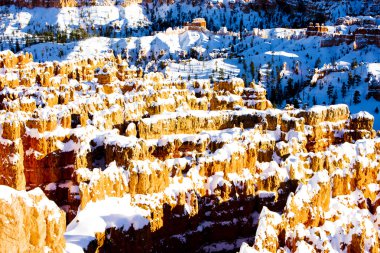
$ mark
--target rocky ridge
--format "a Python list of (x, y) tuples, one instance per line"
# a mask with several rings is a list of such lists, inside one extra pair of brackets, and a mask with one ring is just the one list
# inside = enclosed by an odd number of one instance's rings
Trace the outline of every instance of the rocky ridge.
[[(2, 52), (1, 56), (0, 95), (1, 154), (5, 162), (1, 167), (1, 183), (20, 190), (41, 188), (47, 196), (65, 211), (69, 224), (65, 235), (68, 252), (84, 248), (90, 252), (156, 252), (181, 250), (185, 252), (210, 251), (220, 242), (230, 242), (232, 250), (238, 248), (236, 239), (252, 237), (257, 229), (253, 248), (243, 244), (241, 251), (296, 251), (300, 246), (318, 249), (351, 250), (368, 248), (374, 252), (378, 245), (377, 209), (378, 205), (378, 148), (380, 144), (373, 129), (373, 117), (366, 112), (350, 115), (347, 105), (317, 106), (307, 110), (295, 109), (289, 106), (283, 110), (274, 109), (266, 97), (265, 89), (253, 83), (247, 88), (241, 79), (222, 80), (211, 83), (207, 80), (172, 80), (159, 73), (143, 73), (142, 69), (129, 68), (126, 61), (109, 53), (94, 59), (82, 59), (78, 61), (35, 63), (32, 56)], [(323, 237), (323, 233), (337, 234), (337, 237)], [(63, 241), (62, 233), (57, 233), (58, 243)], [(345, 223), (344, 232), (338, 230), (341, 225)], [(4, 244), (13, 240), (3, 237)], [(348, 219), (355, 213), (356, 220)], [(370, 232), (377, 236), (369, 238)]]

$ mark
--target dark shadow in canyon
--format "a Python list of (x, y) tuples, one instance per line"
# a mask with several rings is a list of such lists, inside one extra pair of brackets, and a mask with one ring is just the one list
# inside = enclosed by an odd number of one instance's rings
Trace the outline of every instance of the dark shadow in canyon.
[(132, 225), (126, 232), (123, 228), (108, 228), (104, 234), (97, 235), (97, 239), (91, 242), (85, 252), (133, 252), (137, 253), (148, 252), (179, 252), (183, 253), (198, 252), (207, 252), (204, 247), (211, 244), (226, 243), (230, 245), (235, 245), (236, 248), (223, 249), (223, 244), (217, 252), (236, 252), (241, 245), (233, 244), (240, 238), (251, 238), (247, 240), (252, 243), (256, 232), (259, 215), (264, 205), (267, 206), (271, 211), (282, 212), (286, 204), (287, 198), (290, 193), (295, 191), (298, 185), (298, 181), (289, 181), (286, 183), (282, 183), (280, 193), (277, 199), (270, 195), (260, 198), (260, 195), (244, 197), (235, 197), (220, 203), (217, 197), (198, 197), (198, 212), (195, 216), (184, 215), (184, 205), (178, 205), (173, 208), (164, 202), (163, 207), (163, 223), (162, 227), (152, 233), (150, 224), (139, 230), (135, 230)]

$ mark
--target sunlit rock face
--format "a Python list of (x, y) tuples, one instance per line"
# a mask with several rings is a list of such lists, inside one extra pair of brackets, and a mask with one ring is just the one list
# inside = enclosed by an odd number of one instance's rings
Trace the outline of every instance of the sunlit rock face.
[[(21, 212), (28, 220), (18, 219), (19, 227), (38, 223), (39, 237), (35, 238), (28, 234), (17, 246), (10, 232), (3, 233), (1, 239), (16, 249), (39, 252), (41, 248), (47, 247), (58, 253), (64, 246), (63, 234), (66, 213), (67, 226), (65, 235), (67, 251), (118, 252), (208, 251), (220, 247), (238, 250), (242, 241), (248, 241), (241, 248), (242, 252), (317, 250), (378, 251), (378, 227), (377, 214), (379, 186), (378, 152), (380, 144), (373, 130), (373, 117), (365, 111), (351, 116), (347, 105), (316, 106), (307, 110), (295, 109), (289, 105), (283, 110), (275, 109), (266, 98), (266, 90), (259, 84), (246, 85), (242, 79), (220, 80), (212, 83), (208, 80), (173, 80), (160, 73), (144, 73), (142, 69), (130, 68), (125, 60), (110, 53), (94, 58), (85, 58), (75, 61), (35, 63), (32, 56), (2, 52), (0, 64), (5, 70), (0, 76), (0, 132), (1, 184), (15, 188), (3, 187), (12, 197), (12, 201), (3, 203), (12, 206), (1, 209), (0, 215), (11, 216), (8, 212)], [(49, 202), (41, 190), (55, 203)]]
[(18, 191), (9, 187), (1, 185), (0, 188), (1, 193), (0, 200), (0, 215), (1, 219), (0, 234), (0, 244), (1, 248), (9, 252), (42, 252), (46, 251), (59, 252), (63, 252), (65, 247), (64, 233), (66, 228), (64, 211), (60, 210), (54, 202), (49, 200), (41, 190), (37, 188), (28, 192), (22, 191)]
[[(266, 249), (270, 252), (297, 252), (306, 250), (312, 252), (320, 250), (350, 252), (379, 252), (378, 215), (379, 173), (378, 152), (379, 139), (361, 139), (353, 143), (345, 142), (338, 145), (331, 145), (323, 154), (324, 166), (312, 168), (311, 179), (304, 178), (295, 191), (288, 196), (286, 205), (281, 213), (272, 212), (267, 209), (263, 209), (260, 216), (254, 244), (250, 246), (246, 244), (242, 245), (240, 252), (262, 252)], [(359, 124), (364, 127), (360, 131), (365, 131), (366, 122), (373, 122), (372, 116), (364, 112), (349, 116), (351, 121), (348, 125), (354, 128)], [(345, 133), (350, 134), (356, 131), (349, 129)], [(361, 123), (356, 123), (357, 119)]]

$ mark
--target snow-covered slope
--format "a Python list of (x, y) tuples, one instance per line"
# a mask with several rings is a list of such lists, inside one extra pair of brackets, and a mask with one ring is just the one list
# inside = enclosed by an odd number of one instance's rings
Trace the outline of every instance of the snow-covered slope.
[[(375, 46), (369, 46), (355, 51), (352, 44), (348, 45), (344, 43), (338, 46), (328, 47), (320, 47), (323, 37), (305, 37), (305, 29), (290, 29), (276, 28), (274, 29), (254, 30), (252, 34), (240, 39), (233, 34), (227, 35), (220, 35), (210, 32), (204, 32), (173, 30), (158, 33), (152, 36), (132, 37), (120, 39), (97, 37), (77, 42), (63, 44), (53, 43), (40, 43), (24, 50), (32, 53), (37, 61), (55, 60), (59, 61), (106, 53), (111, 49), (117, 54), (121, 54), (129, 58), (129, 65), (141, 66), (147, 71), (162, 71), (172, 77), (195, 78), (203, 79), (211, 77), (215, 79), (238, 76), (244, 78), (247, 83), (252, 81), (261, 82), (267, 88), (269, 97), (279, 106), (283, 107), (287, 103), (297, 103), (301, 106), (311, 106), (315, 104), (347, 103), (353, 113), (364, 110), (377, 114), (378, 101), (372, 96), (368, 95), (369, 76), (374, 80), (379, 80), (380, 49)], [(336, 27), (330, 26), (330, 30), (340, 29), (345, 31), (352, 28), (342, 26)], [(314, 74), (317, 68), (317, 73), (324, 73), (318, 79)], [(375, 129), (380, 129), (380, 122), (376, 120)], [(359, 91), (359, 99), (354, 99), (355, 91)], [(274, 93), (280, 90), (281, 94), (276, 97)], [(191, 56), (193, 50), (198, 53)], [(185, 59), (181, 56), (183, 52)]]
[[(380, 130), (380, 19), (377, 0), (327, 1), (298, 0), (280, 1), (275, 0), (242, 2), (233, 0), (177, 1), (171, 4), (156, 2), (118, 6), (108, 1), (96, 1), (100, 6), (53, 8), (21, 8), (13, 6), (0, 7), (0, 49), (12, 49), (20, 54), (5, 51), (0, 54), (0, 182), (19, 189), (39, 187), (66, 212), (69, 222), (65, 235), (67, 252), (119, 251), (174, 252), (187, 247), (183, 252), (212, 252), (235, 251), (248, 236), (255, 247), (243, 246), (241, 252), (262, 251), (271, 245), (280, 246), (284, 252), (322, 250), (338, 251), (360, 244), (352, 238), (357, 235), (367, 251), (371, 247), (379, 248), (380, 180), (378, 147), (380, 143), (373, 128)], [(196, 17), (204, 17), (208, 27), (185, 24)], [(308, 25), (309, 21), (326, 22), (328, 26)], [(348, 248), (346, 252), (362, 252), (355, 248)]]
[(127, 7), (115, 6), (99, 6), (83, 7), (79, 8), (75, 7), (55, 8), (43, 8), (39, 7), (31, 9), (27, 8), (20, 8), (13, 6), (1, 6), (0, 9), (1, 18), (0, 23), (0, 32), (1, 36), (10, 36), (23, 38), (26, 35), (38, 34), (53, 29), (55, 32), (59, 30), (70, 33), (73, 29), (83, 28), (91, 32), (92, 29), (101, 27), (114, 26), (124, 30), (127, 28), (133, 29), (148, 26), (150, 22), (147, 17), (147, 10), (140, 5), (134, 4)]

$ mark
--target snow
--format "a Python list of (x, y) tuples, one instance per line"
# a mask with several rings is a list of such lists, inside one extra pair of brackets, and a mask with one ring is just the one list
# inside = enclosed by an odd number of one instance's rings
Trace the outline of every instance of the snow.
[(351, 117), (351, 119), (359, 119), (374, 120), (374, 116), (365, 111), (361, 111), (355, 114), (353, 114), (349, 117)]
[(268, 52), (263, 53), (267, 55), (280, 56), (291, 58), (296, 58), (300, 57), (296, 54), (283, 51), (266, 51)]
[(256, 253), (256, 251), (246, 243), (245, 242), (241, 245), (239, 253)]
[(237, 154), (235, 153), (244, 154), (245, 152), (245, 148), (237, 143), (229, 143), (231, 144), (226, 144), (221, 148), (215, 151), (213, 155), (210, 157), (212, 158), (216, 161), (221, 161), (230, 160), (232, 159), (232, 155)]
[(215, 174), (207, 179), (207, 182), (206, 189), (208, 189), (210, 193), (210, 195), (213, 194), (216, 188), (221, 186), (223, 185), (225, 181), (223, 177), (224, 175), (224, 173), (222, 172), (216, 172)]
[(380, 80), (380, 63), (371, 63), (369, 64), (368, 65), (368, 72), (372, 74), (377, 80)]
[(15, 193), (16, 195), (16, 190), (14, 190), (14, 189), (4, 185), (0, 185), (0, 189), (1, 195), (0, 195), (2, 200), (8, 202), (6, 203), (11, 203), (12, 201), (12, 197)]
[(306, 185), (304, 184), (299, 185), (294, 196), (293, 200), (296, 205), (299, 209), (303, 207), (305, 202), (310, 204), (311, 199), (317, 194), (319, 193), (320, 188), (320, 184), (329, 183), (330, 179), (327, 170), (321, 170), (323, 171), (316, 172)]
[(366, 157), (366, 156), (370, 154), (374, 154), (375, 152), (375, 142), (372, 140), (359, 140), (355, 143), (356, 145), (356, 151), (357, 155)]
[(152, 174), (152, 171), (161, 171), (162, 169), (161, 165), (158, 160), (152, 161), (154, 162), (150, 162), (143, 160), (133, 160), (132, 163), (132, 171), (136, 173), (141, 173), (148, 174), (148, 175)]
[[(365, 79), (370, 74), (370, 80), (380, 80), (379, 48), (371, 45), (363, 49), (354, 50), (352, 45), (344, 44), (330, 48), (320, 47), (321, 37), (305, 37), (305, 29), (290, 29), (282, 28), (260, 29), (253, 27), (265, 18), (254, 12), (248, 14), (237, 12), (247, 30), (247, 34), (237, 41), (232, 32), (225, 35), (207, 32), (186, 31), (180, 28), (161, 32), (155, 32), (148, 36), (134, 36), (126, 38), (112, 38), (98, 37), (76, 42), (62, 44), (54, 43), (40, 43), (24, 49), (32, 53), (37, 61), (74, 59), (103, 54), (109, 54), (109, 49), (129, 57), (130, 67), (141, 66), (146, 71), (160, 71), (175, 79), (179, 77), (195, 79), (207, 79), (211, 77), (215, 80), (224, 77), (246, 77), (247, 83), (254, 79), (261, 82), (268, 91), (268, 98), (276, 88), (273, 80), (264, 73), (276, 74), (278, 68), (281, 72), (280, 88), (286, 90), (288, 80), (292, 79), (293, 83), (305, 81), (309, 78), (316, 81), (316, 86), (308, 85), (295, 96), (302, 101), (302, 105), (310, 107), (314, 104), (346, 103), (354, 113), (364, 110), (374, 114), (379, 102), (373, 97), (368, 96), (368, 83)], [(81, 25), (94, 24), (98, 26), (121, 23), (123, 27), (143, 27), (151, 25), (150, 16), (144, 5), (133, 5), (126, 7), (92, 7), (55, 9), (51, 8), (46, 11), (51, 15), (40, 15), (41, 8), (30, 9), (10, 7), (10, 15), (5, 18), (11, 22), (5, 25), (5, 34), (10, 34), (20, 26), (23, 34), (29, 29), (38, 31), (44, 29), (45, 24), (56, 25), (61, 28), (73, 29)], [(166, 19), (169, 12), (174, 20), (179, 11), (185, 19), (191, 17), (185, 12), (202, 13), (206, 18), (212, 16), (215, 26), (222, 27), (222, 21), (230, 23), (230, 18), (236, 14), (228, 7), (224, 10), (204, 8), (200, 10), (184, 3), (179, 10), (172, 5), (164, 5), (155, 9), (157, 16)], [(338, 12), (345, 16), (348, 7), (361, 9), (359, 2), (355, 2), (344, 7), (331, 4), (331, 14), (334, 20)], [(343, 82), (347, 84), (348, 71), (362, 78), (357, 85), (351, 86), (343, 96), (342, 91)], [(181, 59), (180, 52), (190, 53), (192, 47), (202, 55), (191, 59)], [(255, 65), (255, 69), (263, 74), (260, 81), (256, 73), (253, 77), (248, 66), (252, 61)], [(325, 95), (331, 82), (333, 86), (333, 93), (337, 92), (337, 99), (333, 102), (331, 97)], [(360, 92), (361, 102), (356, 104), (353, 101), (354, 91)], [(228, 30), (239, 30), (235, 23), (227, 25)], [(284, 100), (279, 103), (280, 108), (285, 105), (290, 97), (285, 96)], [(355, 59), (358, 63), (358, 67), (352, 70), (350, 65)], [(328, 26), (329, 30), (343, 29), (343, 26)], [(140, 64), (138, 57), (142, 51), (145, 58)], [(375, 129), (379, 129), (380, 121), (375, 120)], [(320, 74), (312, 76), (315, 66)], [(19, 24), (19, 16), (25, 20), (23, 24)], [(158, 59), (154, 61), (150, 60), (153, 55)], [(161, 69), (161, 62), (168, 66)], [(346, 30), (356, 27), (344, 26)], [(327, 70), (325, 77), (320, 73)], [(317, 58), (321, 63), (316, 67)], [(372, 16), (367, 19), (378, 20)], [(300, 71), (295, 73), (296, 65)], [(234, 52), (230, 49), (233, 43)], [(323, 78), (317, 80), (318, 75)]]
[[(264, 206), (260, 214), (259, 219), (259, 223), (256, 232), (255, 240), (255, 244), (257, 247), (259, 252), (263, 252), (264, 248), (265, 238), (270, 237), (277, 237), (277, 227), (282, 221), (281, 215), (275, 212), (270, 211), (266, 206)], [(255, 252), (251, 247), (251, 249), (246, 245), (242, 245), (243, 250), (243, 252), (241, 248), (240, 252), (248, 253), (251, 252)]]
[(297, 249), (295, 252), (296, 253), (313, 252), (315, 252), (314, 248), (310, 245), (304, 241), (299, 241), (296, 243)]
[(136, 137), (132, 136), (128, 137), (116, 134), (111, 134), (113, 135), (107, 135), (104, 140), (104, 142), (106, 145), (123, 147), (123, 148), (134, 147), (138, 145), (138, 140)]
[(30, 191), (18, 191), (10, 187), (4, 185), (0, 185), (0, 193), (1, 191), (0, 198), (1, 200), (10, 204), (14, 203), (16, 198), (19, 199), (27, 206), (36, 208), (38, 212), (45, 213), (49, 212), (49, 216), (46, 218), (50, 221), (53, 220), (58, 221), (61, 216), (58, 206), (52, 201), (47, 198), (41, 189), (37, 187)]
[(256, 165), (262, 172), (260, 175), (260, 180), (264, 180), (270, 177), (277, 175), (280, 181), (282, 182), (286, 182), (289, 178), (289, 176), (287, 170), (283, 168), (280, 168), (279, 164), (277, 162), (273, 161), (269, 162), (263, 163), (258, 163), (257, 161)]
[(191, 79), (206, 79), (211, 76), (215, 76), (214, 74), (217, 68), (220, 74), (221, 69), (223, 69), (224, 75), (226, 77), (234, 77), (238, 76), (241, 71), (236, 65), (236, 60), (232, 60), (217, 58), (219, 59), (215, 59), (207, 61), (199, 61), (195, 59), (190, 60), (177, 63), (169, 63), (169, 65), (166, 69), (166, 72), (171, 78), (176, 79), (180, 77), (186, 80), (190, 76)]
[[(378, 81), (380, 69), (378, 48), (370, 46), (362, 50), (353, 51), (351, 47), (343, 44), (332, 48), (321, 48), (319, 45), (321, 38), (315, 37), (286, 40), (275, 37), (270, 31), (268, 38), (249, 36), (238, 42), (235, 48), (239, 48), (239, 55), (245, 59), (245, 64), (249, 66), (250, 62), (254, 62), (257, 70), (261, 64), (260, 72), (267, 68), (272, 71), (286, 63), (286, 70), (282, 72), (281, 87), (285, 90), (287, 79), (292, 78), (294, 83), (298, 81), (306, 80), (309, 73), (313, 68), (318, 58), (322, 61), (319, 71), (332, 68), (332, 72), (318, 80), (315, 87), (309, 86), (299, 93), (301, 99), (311, 107), (315, 96), (317, 104), (330, 104), (331, 100), (326, 94), (329, 83), (333, 83), (338, 97), (336, 103), (348, 103), (351, 111), (355, 113), (364, 110), (371, 112), (378, 106), (377, 102), (373, 97), (365, 99), (368, 89), (364, 79), (368, 74), (372, 74)], [(184, 79), (191, 78), (206, 79), (212, 76), (215, 81), (223, 74), (225, 78), (246, 75), (248, 81), (253, 80), (249, 70), (245, 71), (243, 62), (237, 58), (219, 58), (212, 59), (211, 55), (214, 50), (227, 47), (232, 40), (232, 36), (210, 35), (192, 31), (171, 34), (159, 33), (151, 36), (133, 37), (126, 39), (111, 39), (102, 37), (92, 38), (79, 42), (64, 44), (39, 44), (26, 49), (26, 51), (32, 52), (37, 60), (61, 60), (81, 58), (84, 51), (88, 57), (106, 53), (110, 47), (119, 54), (125, 46), (132, 61), (131, 66), (135, 65), (136, 58), (140, 50), (144, 51), (148, 57), (154, 54), (157, 55), (163, 49), (165, 54), (160, 59), (168, 64), (162, 71), (174, 80), (180, 77)], [(204, 52), (205, 62), (198, 59), (183, 60), (179, 59), (178, 52), (187, 51), (194, 47), (209, 48)], [(349, 71), (362, 77), (358, 85), (348, 89), (344, 97), (341, 92), (343, 82), (347, 83), (347, 76)], [(262, 75), (262, 83), (267, 90), (269, 98), (273, 88)], [(353, 104), (353, 94), (357, 89), (361, 95), (361, 103)], [(360, 65), (355, 69), (350, 71), (350, 64), (355, 58)], [(146, 71), (155, 69), (154, 63), (143, 63)], [(296, 74), (294, 70), (296, 63), (299, 62), (300, 73)], [(63, 58), (57, 55), (61, 49), (64, 53)], [(375, 119), (375, 130), (380, 123)], [(332, 58), (336, 59), (334, 67), (331, 63)], [(250, 43), (252, 47), (244, 48)], [(170, 61), (169, 56), (175, 58)]]
[(8, 12), (7, 18), (9, 22), (6, 27), (2, 26), (3, 30), (1, 32), (6, 35), (12, 35), (13, 32), (24, 34), (31, 30), (41, 31), (47, 25), (57, 26), (60, 29), (69, 29), (69, 30), (87, 25), (87, 26), (96, 25), (107, 25), (116, 21), (130, 27), (138, 27), (142, 25), (148, 25), (149, 21), (145, 16), (145, 11), (140, 5), (134, 4), (127, 7), (115, 6), (93, 6), (78, 8), (73, 7), (57, 8), (35, 8), (31, 9), (25, 8), (17, 8), (14, 6), (2, 6), (0, 9), (0, 13)]
[[(27, 47), (25, 51), (31, 52), (37, 61), (56, 60), (61, 62), (69, 60), (105, 56), (113, 54), (124, 54), (131, 69), (142, 67), (145, 72), (152, 71), (162, 72), (171, 80), (185, 79), (198, 80), (244, 78), (246, 85), (255, 78), (259, 85), (252, 86), (255, 92), (268, 91), (268, 97), (276, 90), (291, 90), (287, 86), (290, 79), (294, 83), (306, 83), (295, 96), (311, 112), (323, 113), (328, 109), (320, 106), (311, 107), (315, 98), (316, 104), (347, 103), (353, 114), (350, 119), (364, 118), (371, 120), (379, 103), (375, 98), (369, 96), (367, 76), (373, 81), (380, 81), (379, 47), (369, 46), (355, 51), (352, 45), (344, 44), (329, 48), (320, 48), (322, 37), (305, 37), (305, 29), (290, 29), (282, 28), (260, 29), (254, 27), (267, 18), (257, 12), (245, 13), (234, 11), (228, 6), (228, 0), (223, 0), (227, 8), (194, 8), (184, 2), (180, 6), (164, 4), (153, 11), (153, 5), (111, 6), (55, 9), (0, 7), (5, 16), (0, 21), (2, 35), (18, 38), (29, 33), (42, 32), (48, 25), (55, 25), (55, 29), (72, 31), (78, 28), (120, 26), (120, 33), (102, 37), (97, 37), (66, 43), (41, 43)], [(170, 178), (170, 184), (164, 193), (174, 202), (179, 193), (196, 187), (206, 188), (209, 194), (213, 194), (216, 188), (228, 183), (227, 179), (238, 185), (243, 181), (258, 177), (263, 180), (276, 175), (283, 181), (287, 181), (293, 171), (292, 179), (303, 180), (312, 174), (310, 181), (301, 184), (293, 198), (299, 208), (320, 192), (320, 183), (329, 183), (329, 176), (326, 170), (315, 172), (303, 167), (304, 160), (298, 155), (291, 155), (280, 165), (280, 158), (274, 155), (275, 161), (268, 163), (257, 163), (257, 176), (245, 167), (242, 174), (218, 172), (209, 177), (199, 176), (200, 163), (190, 169), (185, 178), (177, 177)], [(163, 193), (146, 196), (139, 195), (132, 197), (128, 194), (121, 198), (112, 198), (88, 204), (69, 225), (66, 234), (68, 252), (82, 251), (95, 237), (95, 233), (110, 227), (141, 228), (149, 224), (150, 212), (137, 206), (136, 202), (156, 207), (163, 198)], [(199, 144), (210, 142), (225, 144), (213, 152), (206, 152), (199, 162), (216, 162), (229, 161), (234, 157), (244, 155), (248, 146), (258, 142), (276, 142), (282, 138), (280, 129), (262, 134), (255, 134), (252, 129), (233, 128), (228, 130), (204, 131), (198, 135), (182, 134), (163, 136), (156, 140), (144, 141), (147, 146), (165, 146), (177, 140)], [(140, 148), (140, 140), (135, 137), (126, 137), (115, 131), (101, 131), (92, 126), (70, 130), (59, 127), (51, 132), (39, 133), (37, 129), (26, 128), (25, 134), (34, 138), (63, 137), (71, 134), (83, 139), (93, 140), (97, 147), (104, 145), (135, 149)], [(317, 233), (323, 240), (329, 236), (336, 238), (328, 248), (337, 249), (338, 242), (348, 242), (352, 235), (340, 235), (351, 216), (355, 226), (354, 232), (362, 232), (363, 227), (372, 229), (369, 219), (361, 217), (365, 211), (349, 210), (342, 204), (343, 200), (337, 198), (331, 202), (332, 210), (328, 215), (333, 215), (338, 212), (345, 212), (348, 218), (342, 218), (333, 223), (328, 221), (322, 226), (329, 234), (317, 229), (305, 232), (319, 248)], [(214, 28), (225, 26), (218, 35), (210, 31), (198, 32), (179, 28), (169, 29), (164, 32), (150, 32), (151, 27), (159, 23), (150, 21), (156, 16), (171, 23), (168, 15), (178, 17), (182, 23), (192, 15), (180, 15), (187, 11), (211, 18)], [(325, 154), (335, 154), (334, 161), (351, 165), (356, 156), (370, 166), (369, 156), (375, 153), (374, 141), (360, 140), (355, 143), (329, 147)], [(212, 121), (214, 117), (261, 113), (255, 110), (227, 111), (220, 112), (191, 110), (185, 104), (173, 112), (166, 112), (141, 120), (143, 124), (151, 125), (182, 117), (203, 117)], [(150, 161), (130, 161), (132, 172), (150, 174), (167, 166), (184, 168), (192, 163), (195, 156), (169, 159), (164, 163), (158, 160)], [(83, 178), (95, 183), (102, 173), (107, 173), (113, 179), (124, 170), (112, 162), (105, 170), (80, 168), (75, 171)], [(264, 208), (259, 217), (272, 220), (272, 224), (260, 223), (256, 236), (276, 233), (274, 227), (282, 221), (281, 216)], [(57, 142), (57, 148), (64, 152), (74, 151), (83, 154), (93, 148), (89, 145), (80, 145), (80, 141), (66, 140)], [(124, 110), (117, 105), (95, 112), (90, 123), (105, 129), (104, 116), (112, 111)], [(346, 14), (347, 8), (359, 9), (358, 1), (351, 1), (344, 7), (332, 3), (330, 25), (336, 17)], [(306, 133), (290, 130), (283, 138), (292, 146), (306, 141)], [(80, 106), (91, 101), (97, 104), (104, 97), (88, 98), (75, 94), (77, 100), (66, 113), (80, 111)], [(49, 108), (40, 110), (39, 118), (48, 119), (62, 113), (58, 107), (53, 110)], [(112, 104), (119, 99), (134, 101), (136, 93), (128, 92), (123, 96), (107, 96), (107, 101)], [(177, 103), (174, 96), (156, 99), (152, 106), (172, 105)], [(360, 78), (342, 95), (343, 83), (347, 84), (349, 72)], [(239, 102), (240, 97), (236, 95), (217, 95), (217, 99), (228, 103)], [(18, 74), (0, 69), (1, 76), (9, 80), (19, 79)], [(300, 240), (297, 244), (297, 252), (310, 251), (310, 244)], [(69, 181), (60, 183), (58, 187), (68, 187), (73, 194), (80, 190)], [(346, 34), (353, 26), (328, 27), (330, 35), (336, 29)], [(256, 194), (261, 198), (275, 198), (277, 193), (260, 191)], [(83, 90), (94, 92), (94, 81), (82, 84)], [(195, 93), (205, 95), (210, 87), (192, 89), (195, 98)], [(333, 93), (337, 96), (334, 102), (327, 94), (330, 83), (333, 87)], [(21, 102), (43, 104), (41, 98), (27, 99)], [(1, 94), (11, 93), (17, 95), (19, 90), (6, 87)], [(282, 108), (291, 97), (285, 94), (285, 98), (276, 105)], [(336, 175), (349, 175), (350, 170), (333, 170)], [(360, 92), (360, 102), (354, 104), (353, 97), (356, 91)], [(132, 36), (123, 35), (123, 31), (132, 28), (136, 28)], [(239, 20), (246, 30), (237, 36)], [(52, 183), (45, 186), (45, 190), (56, 190), (57, 185)], [(4, 199), (9, 199), (9, 191), (0, 187)], [(254, 252), (244, 243), (240, 252)], [(283, 24), (290, 25), (289, 16), (274, 15), (283, 17)], [(40, 155), (35, 150), (27, 149), (26, 155)], [(361, 197), (357, 191), (349, 200), (356, 201)], [(181, 56), (181, 54), (197, 54), (191, 60)], [(11, 162), (16, 163), (21, 158), (16, 155), (10, 157)], [(375, 129), (380, 129), (380, 122), (375, 114)], [(289, 114), (283, 113), (282, 120), (293, 120)], [(274, 116), (282, 112), (275, 109), (267, 112)], [(371, 190), (378, 190), (378, 183), (367, 186)], [(187, 203), (184, 210), (191, 214), (191, 205)], [(285, 142), (278, 142), (276, 148), (285, 148)], [(256, 74), (250, 71), (251, 62), (255, 64)], [(137, 127), (131, 123), (126, 130), (133, 131)], [(151, 87), (146, 87), (146, 95), (153, 94)], [(351, 69), (351, 64), (355, 59), (359, 66)], [(136, 102), (127, 106), (134, 108), (140, 105)], [(70, 81), (70, 86), (78, 85), (77, 81)], [(199, 230), (209, 225), (205, 223), (200, 225)], [(230, 21), (237, 13), (238, 20)], [(329, 123), (322, 123), (327, 127), (334, 127)], [(138, 114), (129, 116), (138, 119)], [(30, 89), (30, 94), (38, 92)], [(369, 20), (378, 20), (368, 16)], [(258, 81), (258, 72), (262, 75)], [(339, 137), (343, 133), (334, 133)], [(311, 131), (310, 125), (305, 129)], [(209, 249), (215, 248), (212, 244)]]
[(48, 184), (43, 188), (47, 191), (55, 191), (57, 188), (56, 183), (52, 183), (54, 182)]
[(65, 235), (66, 242), (69, 247), (66, 248), (66, 251), (71, 253), (75, 252), (79, 252), (79, 247), (85, 249), (86, 249), (89, 242), (95, 239), (95, 232), (102, 232), (111, 227), (122, 228), (127, 231), (132, 225), (135, 230), (141, 229), (149, 224), (148, 218), (150, 215), (150, 211), (131, 205), (131, 195), (127, 195), (122, 198), (109, 197), (107, 199), (95, 202), (89, 202), (83, 210), (79, 210), (77, 215), (68, 226)]

